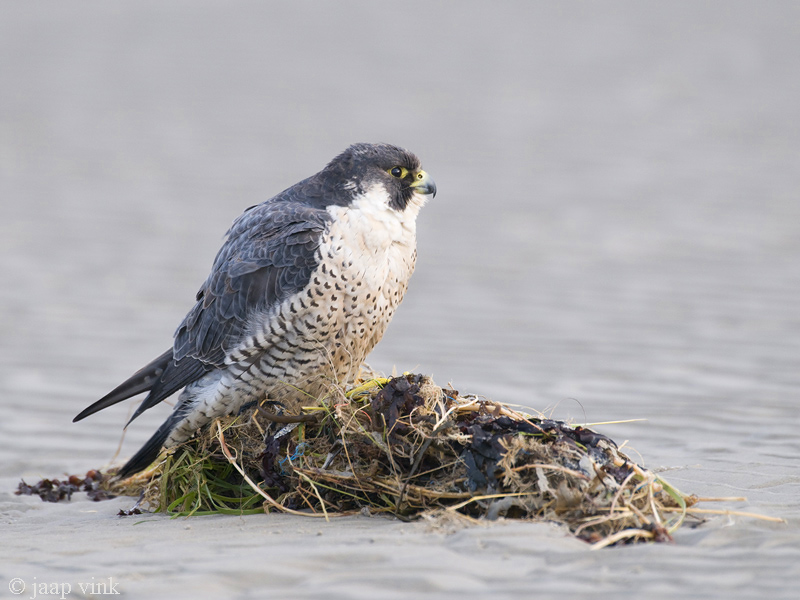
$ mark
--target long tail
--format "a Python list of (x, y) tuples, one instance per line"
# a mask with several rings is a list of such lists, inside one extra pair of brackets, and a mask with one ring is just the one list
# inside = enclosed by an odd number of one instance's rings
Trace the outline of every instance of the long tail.
[(175, 363), (173, 359), (173, 350), (169, 349), (133, 375), (105, 396), (82, 411), (72, 421), (77, 422), (92, 414), (145, 391), (150, 391), (128, 422), (128, 424), (146, 410), (154, 406), (188, 384), (198, 379), (212, 368), (197, 360), (188, 356)]
[(171, 361), (174, 352), (169, 349), (137, 372), (106, 395), (83, 410), (72, 421), (77, 422), (101, 410), (146, 391), (150, 391), (161, 377)]
[[(187, 356), (176, 362), (173, 358), (173, 350), (169, 349), (133, 375), (105, 396), (82, 411), (72, 421), (79, 421), (90, 415), (145, 391), (149, 392), (128, 422), (128, 424), (144, 411), (154, 406), (177, 391), (200, 378), (214, 367)], [(157, 458), (164, 443), (173, 429), (191, 408), (191, 404), (181, 405), (180, 402), (174, 411), (145, 444), (121, 469), (116, 476), (124, 478), (143, 470)]]

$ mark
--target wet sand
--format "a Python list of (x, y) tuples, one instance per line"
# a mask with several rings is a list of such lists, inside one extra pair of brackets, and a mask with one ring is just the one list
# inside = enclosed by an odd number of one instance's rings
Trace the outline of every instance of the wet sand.
[[(800, 593), (800, 73), (800, 9), (795, 3), (640, 3), (564, 4), (406, 3), (386, 11), (364, 1), (313, 5), (155, 1), (96, 5), (5, 3), (0, 10), (0, 336), (0, 597), (31, 598), (34, 584), (69, 583), (72, 597), (85, 597), (78, 584), (109, 581), (126, 597), (257, 597), (329, 598), (573, 596), (796, 598)], [(726, 515), (677, 533), (676, 544), (595, 551), (550, 526), (505, 522), (450, 533), (382, 518), (350, 517), (327, 522), (280, 515), (175, 519), (154, 515), (120, 519), (115, 514), (132, 500), (52, 504), (11, 494), (19, 480), (87, 471), (111, 460), (132, 403), (115, 407), (75, 425), (71, 417), (165, 349), (205, 276), (228, 225), (241, 211), (320, 169), (333, 155), (355, 141), (387, 141), (413, 149), (436, 180), (440, 192), (419, 217), (419, 263), (405, 302), (369, 362), (376, 368), (430, 372), (440, 383), (581, 422), (639, 418), (647, 421), (599, 427), (684, 491), (704, 496), (746, 496), (749, 500), (709, 506), (783, 517), (782, 525)], [(127, 433), (120, 454), (129, 457), (167, 415), (168, 405), (144, 414)], [(19, 577), (27, 590), (14, 597), (6, 587)]]

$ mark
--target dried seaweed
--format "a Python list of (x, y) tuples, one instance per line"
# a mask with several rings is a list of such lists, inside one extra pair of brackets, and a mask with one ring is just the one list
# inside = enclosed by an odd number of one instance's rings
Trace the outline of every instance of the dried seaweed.
[[(520, 518), (562, 524), (578, 537), (598, 545), (639, 541), (668, 541), (695, 499), (681, 494), (657, 476), (629, 459), (610, 438), (586, 428), (519, 413), (505, 405), (437, 386), (426, 376), (408, 374), (391, 379), (375, 378), (306, 411), (317, 418), (287, 425), (266, 420), (263, 412), (220, 419), (202, 435), (170, 452), (150, 471), (107, 488), (117, 494), (144, 488), (143, 503), (153, 509), (175, 514), (240, 513), (280, 510), (325, 517), (362, 511), (390, 513), (404, 519), (455, 512), (469, 519)], [(662, 515), (678, 511), (670, 521)]]
[(83, 477), (76, 475), (69, 475), (65, 480), (55, 479), (43, 479), (31, 486), (22, 480), (15, 491), (15, 495), (38, 495), (43, 501), (50, 502), (69, 501), (75, 492), (86, 492), (88, 498), (94, 501), (100, 501), (114, 497), (102, 486), (107, 478), (99, 470), (91, 470)]

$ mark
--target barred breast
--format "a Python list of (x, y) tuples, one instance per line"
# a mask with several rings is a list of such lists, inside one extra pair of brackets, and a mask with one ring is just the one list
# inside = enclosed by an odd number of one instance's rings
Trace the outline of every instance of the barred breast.
[(334, 218), (323, 235), (318, 251), (319, 265), (306, 288), (252, 321), (256, 324), (226, 358), (227, 369), (213, 372), (185, 389), (179, 401), (193, 407), (171, 432), (166, 445), (178, 443), (192, 436), (196, 429), (215, 417), (235, 412), (246, 403), (267, 399), (280, 402), (292, 413), (301, 406), (315, 403), (328, 395), (335, 386), (342, 386), (355, 378), (363, 361), (382, 337), (407, 288), (416, 260), (416, 231), (413, 216), (407, 221), (385, 222), (371, 217), (369, 205), (379, 199), (366, 199), (349, 207), (331, 207)]

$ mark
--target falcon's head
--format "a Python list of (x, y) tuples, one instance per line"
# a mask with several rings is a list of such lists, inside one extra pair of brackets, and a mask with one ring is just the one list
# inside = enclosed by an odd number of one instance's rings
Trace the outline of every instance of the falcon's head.
[(428, 195), (435, 196), (436, 188), (434, 181), (421, 167), (419, 159), (413, 154), (399, 147), (387, 144), (373, 144), (362, 143), (352, 145), (331, 161), (320, 174), (335, 180), (340, 190), (347, 190), (349, 198), (366, 195), (379, 196), (387, 208), (401, 213), (410, 207), (414, 213), (424, 204)]

